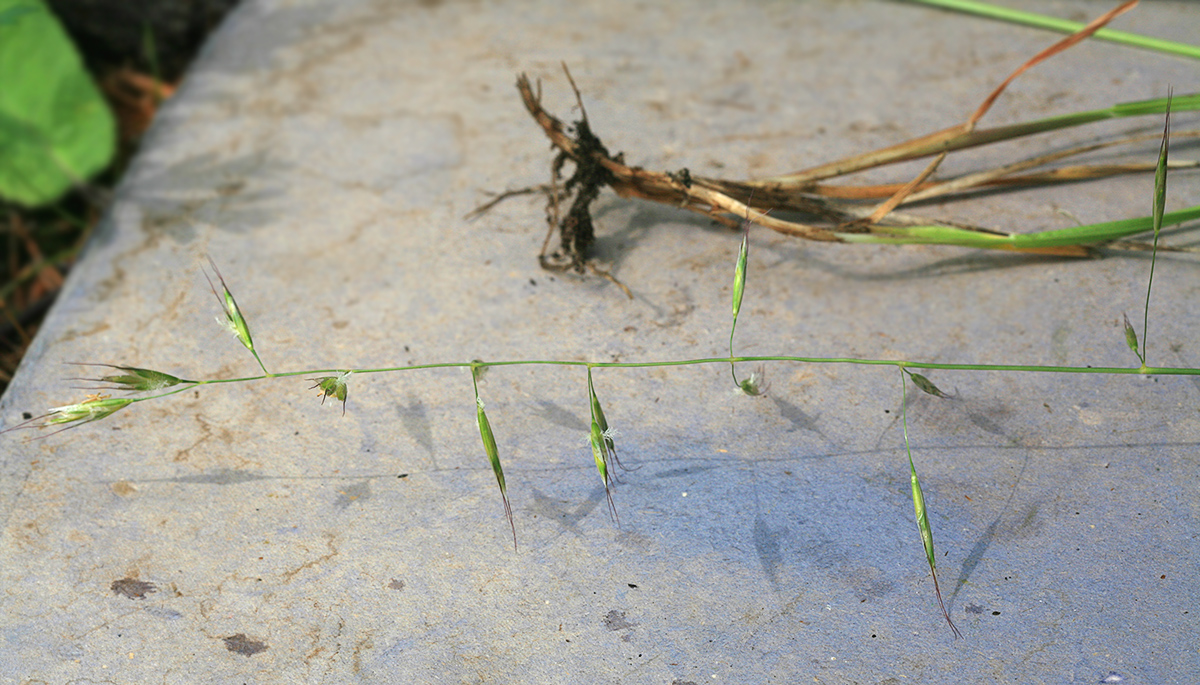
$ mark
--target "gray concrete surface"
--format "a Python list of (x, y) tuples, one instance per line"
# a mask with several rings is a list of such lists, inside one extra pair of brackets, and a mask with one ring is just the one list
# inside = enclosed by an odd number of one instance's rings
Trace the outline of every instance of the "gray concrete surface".
[[(725, 367), (599, 371), (595, 381), (630, 471), (614, 494), (622, 525), (611, 524), (584, 437), (588, 413), (585, 377), (578, 369), (494, 368), (481, 388), (505, 463), (520, 544), (516, 552), (475, 428), (470, 376), (459, 369), (352, 378), (346, 417), (299, 378), (200, 389), (41, 441), (1, 436), (0, 681), (18, 683), (1108, 683), (1188, 683), (1200, 672), (1196, 381), (1180, 378), (931, 373), (957, 400), (913, 397), (909, 425), (938, 543), (940, 580), (964, 640), (954, 641), (938, 612), (911, 509), (896, 370), (778, 364), (767, 368), (768, 398), (733, 397)], [(599, 256), (635, 294), (630, 302), (607, 280), (546, 274), (535, 261), (545, 231), (540, 201), (518, 197), (472, 223), (462, 216), (491, 192), (546, 182), (550, 152), (512, 87), (518, 72), (541, 78), (549, 109), (569, 118), (574, 99), (557, 65), (570, 64), (597, 134), (636, 165), (734, 177), (775, 174), (957, 123), (1014, 66), (1055, 39), (1046, 33), (890, 2), (639, 3), (247, 1), (214, 38), (159, 121), (1, 405), (4, 424), (81, 397), (70, 361), (125, 363), (203, 378), (254, 374), (253, 359), (211, 320), (218, 311), (201, 273), (206, 253), (216, 259), (248, 316), (265, 362), (274, 370), (494, 359), (648, 360), (723, 355), (736, 236), (698, 216), (605, 194), (598, 203)], [(1131, 365), (1119, 321), (1140, 311), (1149, 260), (1128, 253), (1097, 260), (1052, 260), (951, 249), (829, 246), (755, 232), (738, 342), (740, 352), (912, 358), (933, 361)], [(1195, 63), (1106, 44), (1087, 44), (1025, 75), (985, 121), (998, 123), (1198, 89)], [(1151, 180), (1128, 178), (927, 206), (926, 211), (1018, 231), (1147, 213)], [(1162, 365), (1198, 365), (1195, 259), (1169, 256), (1159, 260), (1148, 351)], [(1198, 17), (1191, 3), (1147, 2), (1118, 27), (1193, 41)], [(1142, 120), (965, 154), (950, 172), (1097, 135), (1161, 126)], [(1169, 207), (1200, 203), (1200, 179), (1174, 174)], [(1012, 2), (1082, 19), (1106, 3)], [(898, 168), (867, 175), (883, 181), (910, 173)]]

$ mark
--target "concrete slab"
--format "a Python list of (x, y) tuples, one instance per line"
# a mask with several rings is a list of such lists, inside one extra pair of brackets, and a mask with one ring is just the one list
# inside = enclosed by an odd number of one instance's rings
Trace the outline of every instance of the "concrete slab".
[[(476, 431), (470, 375), (461, 369), (352, 377), (346, 417), (299, 378), (199, 388), (42, 441), (2, 437), (0, 681), (9, 682), (715, 683), (788, 682), (1188, 682), (1198, 671), (1197, 382), (1181, 378), (931, 373), (957, 400), (912, 397), (909, 425), (938, 543), (941, 584), (965, 640), (954, 641), (938, 611), (912, 515), (895, 369), (775, 364), (767, 398), (734, 397), (725, 366), (597, 371), (596, 385), (630, 471), (615, 494), (622, 525), (611, 524), (587, 446), (587, 381), (579, 368), (494, 368), (481, 387), (505, 464), (520, 546), (516, 552)], [(779, 173), (957, 123), (1013, 67), (1055, 39), (1041, 32), (890, 2), (602, 4), (247, 1), (228, 21), (163, 115), (2, 404), (4, 423), (80, 398), (70, 361), (116, 362), (206, 378), (255, 374), (254, 360), (211, 322), (216, 308), (200, 270), (208, 253), (221, 265), (271, 370), (507, 359), (656, 360), (725, 355), (730, 275), (738, 238), (698, 216), (606, 195), (598, 202), (599, 254), (635, 295), (631, 302), (607, 280), (546, 274), (535, 261), (545, 231), (540, 201), (515, 198), (472, 223), (461, 217), (493, 191), (546, 182), (550, 153), (511, 87), (520, 71), (542, 80), (548, 106), (567, 117), (574, 102), (558, 62), (570, 64), (597, 134), (635, 164), (733, 177)], [(1149, 260), (1140, 254), (1065, 262), (951, 249), (820, 246), (756, 232), (738, 339), (739, 352), (910, 358), (929, 361), (1131, 365), (1120, 317), (1140, 311)], [(1024, 76), (986, 121), (998, 123), (1197, 89), (1196, 64), (1108, 44), (1085, 44)], [(931, 206), (927, 211), (1024, 231), (1147, 213), (1151, 180), (1130, 178)], [(1152, 363), (1197, 366), (1194, 258), (1159, 259), (1149, 346)], [(1183, 41), (1196, 36), (1192, 5), (1156, 1), (1121, 19), (1119, 27)], [(950, 169), (973, 168), (1047, 146), (1043, 139), (967, 154)], [(1170, 209), (1200, 203), (1200, 180), (1183, 172), (1172, 177)], [(1086, 18), (1094, 2), (1023, 3), (1065, 17)], [(1119, 122), (1057, 139), (1052, 145), (1160, 123)]]

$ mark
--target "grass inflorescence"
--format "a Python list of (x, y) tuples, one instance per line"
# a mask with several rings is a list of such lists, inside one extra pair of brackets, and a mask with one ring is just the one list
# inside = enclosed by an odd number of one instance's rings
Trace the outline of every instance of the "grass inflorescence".
[[(740, 215), (740, 245), (735, 261), (728, 357), (607, 362), (543, 359), (443, 362), (371, 368), (314, 369), (268, 372), (252, 339), (248, 322), (216, 264), (208, 260), (216, 280), (205, 274), (222, 311), (218, 321), (248, 350), (263, 374), (230, 378), (186, 379), (169, 373), (130, 365), (95, 364), (85, 365), (108, 369), (87, 388), (95, 393), (80, 401), (59, 406), (2, 432), (37, 427), (61, 430), (102, 420), (136, 403), (162, 399), (201, 386), (301, 377), (313, 382), (322, 402), (333, 397), (346, 413), (350, 377), (461, 367), (470, 373), (476, 424), (485, 457), (494, 474), (516, 549), (517, 534), (497, 438), (480, 391), (480, 381), (489, 368), (511, 366), (581, 367), (585, 368), (589, 424), (586, 440), (603, 486), (611, 520), (620, 526), (613, 492), (621, 463), (617, 455), (616, 432), (609, 424), (596, 389), (596, 370), (629, 369), (728, 364), (736, 392), (750, 397), (763, 395), (766, 387), (761, 369), (739, 380), (736, 365), (780, 363), (890, 366), (900, 371), (903, 441), (916, 523), (940, 609), (956, 640), (962, 635), (951, 619), (940, 590), (929, 510), (912, 454), (908, 424), (908, 382), (926, 394), (941, 398), (950, 397), (925, 374), (940, 370), (1069, 374), (1147, 375), (1200, 375), (1200, 368), (1149, 366), (1146, 351), (1154, 261), (1162, 225), (1200, 217), (1200, 207), (1173, 213), (1165, 212), (1171, 103), (1179, 101), (1171, 96), (1143, 106), (1138, 113), (1160, 112), (1165, 119), (1159, 155), (1153, 167), (1155, 178), (1151, 217), (1142, 219), (1050, 232), (1026, 237), (952, 226), (884, 225), (879, 220), (907, 198), (921, 196), (926, 173), (910, 184), (888, 189), (880, 216), (870, 215), (870, 223), (833, 231), (785, 231), (805, 237), (846, 242), (924, 242), (1046, 251), (1052, 248), (1084, 246), (1131, 235), (1131, 227), (1154, 231), (1141, 339), (1126, 315), (1124, 319), (1125, 342), (1138, 359), (1137, 367), (1113, 367), (1007, 364), (941, 363), (902, 359), (784, 355), (735, 355), (734, 337), (747, 282), (749, 234), (755, 224), (782, 231), (781, 224), (750, 207), (756, 192), (762, 191), (761, 202), (788, 207), (787, 185), (804, 177), (808, 192), (825, 171), (802, 173), (761, 184), (703, 183), (694, 177), (672, 174), (669, 182), (699, 195), (687, 195), (684, 202), (707, 202), (706, 214), (723, 211)], [(654, 180), (642, 175), (637, 193), (624, 186), (619, 165), (597, 141), (582, 153), (569, 139), (552, 137), (561, 151), (555, 169), (574, 154), (597, 155), (595, 178), (629, 194), (662, 201), (674, 195), (651, 193)], [(953, 135), (937, 137), (943, 153), (954, 145), (977, 144), (976, 115)], [(526, 103), (548, 132), (562, 133), (561, 123), (541, 110), (524, 80)], [(889, 160), (915, 157), (926, 142), (903, 144), (884, 156)], [(1200, 109), (1200, 94), (1183, 97), (1187, 109)], [(586, 203), (575, 202), (570, 212), (586, 214)], [(1093, 22), (1082, 31), (1095, 31), (1102, 23)], [(100, 391), (127, 393), (119, 398)], [(843, 169), (858, 163), (841, 163)], [(745, 201), (734, 196), (744, 192)]]
[[(125, 365), (92, 364), (115, 371), (90, 381), (101, 384), (88, 389), (132, 392), (123, 398), (94, 393), (82, 401), (50, 409), (47, 413), (6, 430), (34, 427), (71, 427), (102, 420), (135, 403), (166, 398), (194, 387), (306, 376), (319, 391), (322, 404), (327, 397), (340, 401), (345, 414), (349, 377), (460, 367), (471, 374), (475, 420), (485, 455), (498, 483), (504, 514), (510, 526), (515, 549), (518, 540), (497, 439), (480, 392), (480, 380), (489, 368), (513, 366), (584, 367), (590, 423), (587, 439), (598, 474), (602, 481), (612, 521), (620, 525), (612, 490), (617, 483), (615, 467), (620, 467), (615, 440), (616, 431), (610, 427), (596, 390), (595, 371), (605, 369), (631, 369), (728, 364), (734, 370), (733, 379), (737, 391), (748, 396), (762, 395), (764, 387), (762, 372), (756, 372), (739, 381), (735, 365), (742, 363), (764, 364), (776, 362), (884, 366), (898, 368), (902, 378), (901, 409), (904, 447), (911, 484), (915, 518), (940, 608), (956, 640), (961, 635), (944, 604), (937, 577), (933, 534), (923, 493), (911, 451), (907, 418), (907, 380), (924, 393), (941, 398), (949, 397), (928, 376), (917, 371), (955, 370), (959, 371), (1131, 375), (1200, 375), (1200, 368), (1148, 366), (1145, 362), (1144, 339), (1140, 344), (1126, 316), (1125, 339), (1138, 358), (1138, 367), (1112, 367), (1003, 364), (942, 363), (900, 359), (782, 355), (735, 356), (732, 339), (746, 278), (746, 240), (744, 236), (736, 261), (729, 357), (610, 362), (540, 359), (444, 362), (373, 368), (339, 369), (315, 369), (267, 373), (250, 336), (249, 327), (230, 290), (217, 272), (223, 292), (217, 296), (226, 320), (220, 322), (231, 330), (265, 373), (258, 376), (189, 380), (164, 372)], [(1160, 213), (1166, 174), (1161, 172), (1156, 179), (1155, 206)], [(1166, 168), (1165, 135), (1159, 166)], [(1148, 322), (1149, 291), (1145, 304)]]

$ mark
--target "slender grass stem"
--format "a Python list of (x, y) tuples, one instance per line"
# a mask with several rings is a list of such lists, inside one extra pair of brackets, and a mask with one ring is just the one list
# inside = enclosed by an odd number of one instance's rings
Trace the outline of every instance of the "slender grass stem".
[[(312, 369), (274, 373), (266, 375), (190, 381), (195, 386), (248, 382), (268, 379), (341, 373), (349, 371), (356, 375), (375, 374), (445, 368), (465, 368), (519, 366), (567, 366), (595, 368), (623, 368), (627, 369), (741, 363), (787, 362), (813, 364), (835, 364), (881, 366), (891, 366), (904, 369), (971, 371), (1129, 375), (1175, 375), (1200, 376), (1200, 368), (1182, 367), (1117, 367), (1016, 364), (946, 363), (907, 360), (779, 355), (745, 356), (713, 357), (676, 360), (656, 360), (636, 362), (588, 362), (584, 361), (539, 359), (488, 361), (484, 366), (478, 362), (450, 362), (362, 369)], [(174, 394), (181, 390), (137, 399), (139, 401)]]
[[(740, 385), (736, 375), (736, 365), (732, 362), (730, 364), (730, 370), (733, 381), (736, 386)], [(733, 332), (732, 328), (730, 334), (729, 345), (730, 357), (733, 357)]]
[[(1082, 23), (1009, 8), (974, 0), (913, 0), (919, 3), (981, 16), (1064, 33), (1074, 33), (1086, 26)], [(1200, 59), (1200, 47), (1113, 29), (1101, 28), (1092, 36), (1097, 39), (1174, 55)]]
[(267, 370), (260, 357), (256, 350), (251, 350), (252, 355), (258, 364), (265, 374), (269, 377), (271, 376), (270, 372)]
[[(965, 133), (959, 125), (880, 149), (855, 155), (790, 174), (762, 179), (747, 187), (771, 186), (781, 189), (791, 187), (803, 188), (816, 181), (839, 176), (877, 166), (906, 161), (952, 151), (971, 148), (1031, 135), (1040, 134), (1106, 120), (1166, 113), (1167, 98), (1154, 98), (1145, 100), (1120, 103), (1108, 107), (1065, 114), (991, 128), (978, 128)], [(1200, 108), (1200, 92), (1176, 97), (1173, 106), (1174, 111), (1193, 111)]]
[(63, 265), (74, 259), (82, 248), (83, 241), (57, 252), (49, 257), (43, 257), (24, 266), (7, 282), (0, 286), (0, 301), (6, 302), (16, 289), (37, 277), (45, 268), (53, 266), (58, 267)]
[[(169, 391), (153, 395), (132, 398), (130, 402), (140, 402), (162, 398), (178, 394), (195, 387), (206, 383), (206, 381), (182, 381), (180, 386)], [(246, 378), (245, 381), (255, 380), (258, 378)]]

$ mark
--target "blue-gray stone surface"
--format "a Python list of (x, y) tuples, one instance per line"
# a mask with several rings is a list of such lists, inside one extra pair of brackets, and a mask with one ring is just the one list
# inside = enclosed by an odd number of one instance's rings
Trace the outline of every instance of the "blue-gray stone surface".
[[(198, 388), (41, 440), (13, 432), (0, 437), (0, 681), (16, 683), (769, 683), (1187, 683), (1199, 672), (1197, 382), (1183, 377), (929, 372), (953, 400), (910, 393), (908, 424), (936, 538), (941, 589), (965, 640), (955, 641), (940, 615), (914, 519), (900, 423), (900, 376), (893, 367), (768, 364), (766, 398), (735, 397), (726, 365), (596, 371), (595, 383), (628, 470), (614, 493), (621, 526), (612, 523), (588, 445), (587, 378), (581, 367), (495, 367), (479, 386), (504, 460), (520, 548), (514, 551), (493, 476), (478, 439), (470, 374), (460, 368), (350, 377), (348, 404), (319, 400), (305, 376)], [(595, 206), (599, 258), (634, 294), (632, 302), (609, 280), (548, 274), (536, 263), (545, 230), (542, 200), (518, 196), (471, 222), (463, 216), (494, 192), (548, 182), (551, 151), (512, 87), (518, 72), (541, 80), (547, 108), (569, 120), (579, 115), (559, 62), (569, 64), (596, 134), (634, 165), (736, 178), (775, 175), (960, 123), (1013, 68), (1058, 38), (1045, 32), (893, 2), (637, 3), (309, 1), (246, 0), (215, 37), (162, 114), (0, 407), (4, 425), (84, 397), (67, 362), (127, 363), (197, 379), (256, 374), (254, 359), (211, 320), (219, 311), (201, 271), (211, 254), (245, 311), (264, 361), (272, 371), (535, 358), (592, 361), (664, 360), (725, 355), (736, 235), (698, 215), (604, 194)], [(1122, 314), (1139, 321), (1150, 259), (1136, 252), (1074, 261), (931, 247), (870, 247), (807, 243), (756, 229), (736, 344), (739, 353), (904, 358), (922, 361), (1136, 366), (1122, 335)], [(984, 121), (991, 125), (1197, 90), (1195, 62), (1090, 41), (1022, 76)], [(920, 212), (1028, 232), (1149, 213), (1152, 179), (1136, 176), (927, 205)], [(1159, 255), (1148, 339), (1151, 364), (1198, 366), (1195, 259)], [(944, 173), (978, 168), (1095, 137), (1162, 128), (1154, 118), (1122, 121), (952, 156)], [(1117, 28), (1194, 42), (1197, 10), (1188, 2), (1153, 2), (1118, 20)], [(1103, 2), (1010, 3), (1080, 20), (1107, 8)], [(1200, 204), (1200, 177), (1173, 173), (1168, 209)], [(866, 173), (872, 181), (907, 180), (919, 165)], [(1153, 159), (1158, 144), (1150, 139), (1131, 158)], [(1197, 128), (1197, 116), (1181, 114), (1175, 130)], [(1181, 138), (1175, 158), (1196, 155)]]

